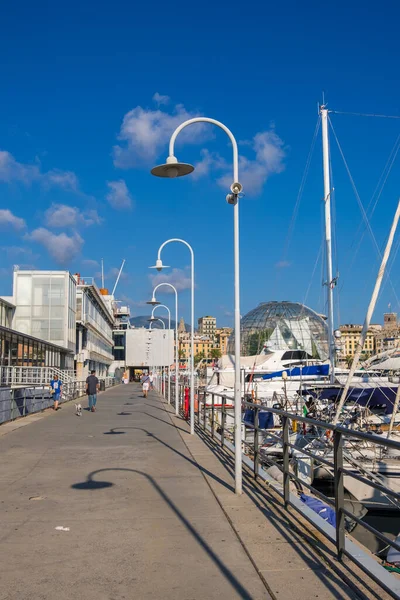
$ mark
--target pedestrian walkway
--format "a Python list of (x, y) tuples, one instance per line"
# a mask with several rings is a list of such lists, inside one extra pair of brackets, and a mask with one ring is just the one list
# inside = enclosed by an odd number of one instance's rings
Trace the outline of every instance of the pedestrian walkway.
[(0, 428), (0, 498), (1, 504), (0, 557), (2, 568), (0, 600), (67, 600), (71, 599), (98, 600), (147, 599), (180, 600), (287, 599), (316, 598), (348, 600), (358, 598), (324, 562), (307, 549), (293, 532), (287, 530), (282, 519), (280, 532), (267, 515), (248, 493), (238, 499), (233, 493), (233, 483), (228, 464), (224, 465), (201, 437), (189, 435), (186, 423), (174, 418), (154, 392), (145, 401), (137, 384), (115, 387), (99, 396), (97, 413), (83, 412), (82, 418), (77, 416), (72, 402), (56, 413), (50, 411), (13, 430)]

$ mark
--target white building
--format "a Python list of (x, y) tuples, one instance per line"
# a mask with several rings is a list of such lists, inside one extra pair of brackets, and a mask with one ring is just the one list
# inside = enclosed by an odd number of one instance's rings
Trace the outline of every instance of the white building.
[(198, 319), (198, 335), (206, 335), (211, 338), (215, 336), (216, 332), (216, 318), (211, 316), (205, 316)]
[(113, 330), (115, 321), (111, 304), (108, 298), (102, 294), (92, 278), (83, 280), (76, 274), (76, 297), (77, 301), (76, 312), (76, 321), (77, 325), (76, 336), (76, 354), (75, 358), (77, 375), (77, 379), (85, 379), (91, 370), (95, 370), (97, 376), (107, 376), (109, 367), (114, 360), (113, 351)]
[(15, 270), (13, 277), (13, 296), (12, 303), (16, 306), (13, 318), (13, 329), (24, 334), (49, 342), (70, 351), (60, 356), (65, 364), (56, 365), (63, 369), (72, 369), (74, 365), (74, 356), (76, 340), (76, 282), (68, 271), (33, 271)]
[(169, 366), (174, 363), (174, 331), (167, 329), (157, 329), (135, 328), (126, 330), (126, 367), (131, 370), (131, 374), (134, 369), (162, 367)]

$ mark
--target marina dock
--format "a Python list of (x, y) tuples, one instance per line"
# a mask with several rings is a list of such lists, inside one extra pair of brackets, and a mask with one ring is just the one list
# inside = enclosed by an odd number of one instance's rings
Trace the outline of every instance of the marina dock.
[(117, 386), (100, 394), (96, 414), (83, 410), (83, 417), (76, 416), (73, 402), (65, 403), (57, 413), (50, 410), (3, 425), (0, 429), (2, 526), (0, 554), (3, 566), (0, 600), (39, 598), (45, 600), (79, 598), (103, 600), (141, 599), (291, 599), (318, 598), (329, 599), (389, 598), (350, 563), (336, 561), (334, 549), (296, 515), (283, 510), (281, 501), (273, 490), (254, 482), (244, 471), (244, 494), (238, 497), (234, 493), (233, 460), (228, 452), (217, 447), (208, 435), (196, 430), (195, 436), (190, 436), (187, 423), (174, 415), (170, 407), (153, 391), (145, 401), (137, 384)]

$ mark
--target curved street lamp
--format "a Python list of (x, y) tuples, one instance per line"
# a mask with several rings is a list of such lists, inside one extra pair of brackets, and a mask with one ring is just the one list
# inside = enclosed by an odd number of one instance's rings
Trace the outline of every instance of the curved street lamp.
[(154, 268), (160, 271), (168, 266), (162, 264), (161, 253), (164, 247), (168, 244), (174, 242), (182, 243), (189, 249), (191, 257), (191, 335), (190, 339), (191, 343), (190, 363), (190, 433), (194, 435), (194, 253), (193, 249), (189, 243), (182, 239), (177, 238), (173, 238), (164, 242), (159, 248), (156, 263), (156, 265), (149, 268)]
[[(169, 146), (169, 154), (165, 164), (154, 167), (151, 171), (154, 176), (170, 178), (180, 177), (189, 174), (194, 170), (194, 166), (184, 163), (179, 163), (174, 153), (174, 147), (177, 136), (185, 127), (197, 123), (210, 123), (222, 129), (228, 136), (232, 144), (233, 152), (233, 182), (230, 187), (231, 193), (226, 196), (227, 203), (234, 205), (234, 322), (235, 344), (235, 374), (234, 397), (235, 425), (235, 490), (237, 494), (242, 494), (242, 462), (241, 439), (241, 400), (240, 377), (240, 284), (239, 261), (239, 195), (242, 191), (242, 186), (239, 182), (239, 171), (238, 148), (236, 140), (231, 131), (222, 123), (214, 119), (203, 117), (197, 117), (188, 120), (179, 125), (171, 136)], [(191, 428), (193, 426), (191, 410)]]
[(156, 299), (155, 294), (158, 289), (163, 286), (169, 287), (174, 291), (175, 297), (175, 413), (177, 417), (179, 414), (179, 366), (178, 343), (178, 296), (177, 289), (171, 284), (167, 282), (158, 284), (154, 287), (151, 300), (146, 303), (154, 306), (161, 305)]
[[(152, 324), (156, 321), (158, 321), (162, 323), (162, 327), (165, 331), (165, 324), (163, 320), (161, 319), (152, 317), (152, 318), (148, 320), (150, 321), (149, 330), (152, 331)], [(163, 392), (162, 379), (163, 381), (163, 368), (161, 365), (161, 371), (160, 386), (160, 390), (159, 390), (162, 395), (164, 395)], [(161, 353), (161, 357), (163, 358), (163, 353)]]
[[(152, 314), (152, 318), (154, 318), (154, 314), (155, 310), (159, 308), (163, 308), (167, 310), (168, 314), (168, 329), (171, 330), (171, 312), (169, 308), (169, 307), (164, 304), (158, 304), (154, 306), (153, 305)], [(170, 404), (170, 370), (169, 351), (168, 353), (168, 363), (169, 361), (168, 368), (168, 404)]]

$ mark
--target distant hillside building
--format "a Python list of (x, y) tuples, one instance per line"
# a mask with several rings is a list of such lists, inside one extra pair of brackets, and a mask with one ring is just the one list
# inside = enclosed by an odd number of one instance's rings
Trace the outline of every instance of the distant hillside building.
[(205, 316), (198, 319), (198, 335), (206, 335), (212, 337), (214, 337), (216, 333), (216, 318), (211, 316)]
[[(345, 361), (347, 357), (353, 357), (355, 353), (362, 329), (362, 325), (358, 324), (346, 324), (340, 326), (341, 337), (339, 344), (340, 350), (338, 354), (339, 363)], [(371, 324), (366, 337), (362, 352), (363, 357), (366, 358), (375, 354), (377, 350), (377, 338), (383, 326), (376, 324)]]
[(216, 329), (215, 337), (216, 341), (217, 348), (221, 351), (221, 355), (226, 355), (227, 353), (228, 340), (232, 332), (232, 329), (228, 327), (222, 327), (224, 328), (220, 328)]
[(186, 328), (185, 323), (183, 317), (181, 317), (178, 328), (178, 335), (186, 333)]

